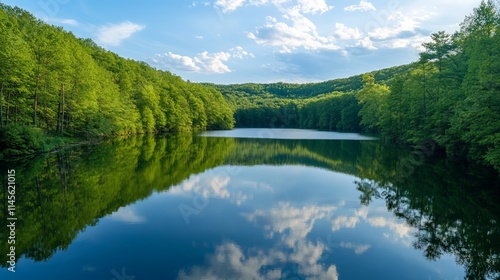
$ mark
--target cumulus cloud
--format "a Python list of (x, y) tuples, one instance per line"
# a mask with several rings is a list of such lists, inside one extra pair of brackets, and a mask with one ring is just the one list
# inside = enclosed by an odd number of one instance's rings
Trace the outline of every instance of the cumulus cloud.
[(359, 223), (361, 219), (366, 219), (366, 218), (368, 214), (368, 208), (364, 206), (363, 207), (355, 211), (353, 216), (347, 217), (349, 216), (339, 216), (332, 220), (332, 229), (333, 231), (337, 231), (343, 228), (355, 228), (358, 223)]
[[(324, 279), (334, 280), (338, 279), (337, 268), (333, 265), (325, 266), (320, 262), (320, 258), (324, 249), (324, 244), (318, 243), (302, 242), (293, 247), (291, 252), (283, 250), (272, 249), (266, 251), (253, 248), (247, 253), (239, 246), (232, 242), (226, 242), (216, 248), (214, 254), (207, 256), (206, 266), (195, 266), (189, 269), (184, 269), (179, 272), (178, 279), (182, 280), (199, 279), (248, 279), (261, 280), (268, 279), (272, 280), (287, 279), (315, 279), (319, 280)], [(296, 270), (288, 269), (282, 269), (286, 263), (297, 264)]]
[(362, 35), (358, 28), (352, 28), (348, 27), (341, 23), (336, 23), (335, 25), (335, 29), (334, 34), (340, 39), (346, 40), (347, 39), (359, 39)]
[(267, 18), (267, 23), (263, 26), (259, 27), (253, 32), (248, 33), (248, 38), (255, 40), (258, 44), (270, 46), (279, 47), (281, 52), (285, 53), (289, 53), (293, 50), (300, 48), (307, 50), (336, 50), (340, 49), (334, 42), (334, 38), (330, 37), (325, 37), (318, 34), (315, 24), (302, 14), (301, 13), (299, 8), (295, 7), (294, 8), (287, 10), (287, 12), (283, 17), (292, 24), (290, 25), (284, 22), (280, 22), (276, 18), (270, 17)]
[(367, 219), (370, 225), (374, 226), (375, 227), (385, 227), (391, 229), (393, 233), (396, 237), (408, 239), (413, 230), (413, 228), (406, 223), (404, 222), (399, 222), (395, 220), (397, 219), (378, 216), (379, 217), (371, 217)]
[(129, 207), (122, 207), (112, 214), (111, 214), (110, 218), (114, 220), (121, 221), (127, 223), (140, 223), (145, 221), (145, 218), (138, 215), (134, 210)]
[(370, 2), (362, 0), (361, 0), (359, 4), (355, 5), (351, 5), (344, 8), (345, 11), (353, 12), (358, 11), (364, 12), (369, 11), (376, 11), (376, 9), (374, 5)]
[(370, 49), (385, 48), (389, 49), (406, 48), (411, 48), (421, 50), (421, 45), (429, 40), (428, 36), (430, 32), (421, 28), (421, 23), (431, 18), (431, 13), (424, 10), (409, 12), (405, 12), (401, 11), (394, 11), (381, 19), (386, 23), (382, 26), (376, 26), (367, 32), (368, 38), (364, 38), (358, 42), (357, 46), (361, 46)]
[(302, 12), (308, 14), (315, 14), (319, 13), (322, 14), (329, 11), (335, 7), (327, 4), (325, 0), (298, 0), (294, 1), (286, 0), (225, 0), (217, 0), (214, 4), (214, 6), (221, 9), (225, 13), (229, 13), (238, 9), (246, 5), (249, 6), (257, 6), (272, 5), (280, 9), (287, 9), (293, 7), (298, 8)]
[(237, 46), (235, 47), (230, 49), (232, 56), (232, 57), (240, 59), (251, 58), (255, 58), (255, 55), (252, 53), (248, 52), (241, 47), (241, 46)]
[(176, 195), (188, 196), (194, 193), (202, 197), (207, 200), (211, 198), (226, 199), (235, 204), (240, 205), (249, 199), (253, 199), (253, 194), (244, 193), (229, 187), (230, 177), (224, 176), (204, 176), (198, 175), (189, 178), (178, 185), (169, 189), (169, 194)]
[(359, 47), (370, 50), (374, 50), (377, 49), (374, 45), (372, 41), (369, 37), (365, 37), (361, 39), (356, 43), (356, 47)]
[(315, 14), (318, 13), (324, 13), (334, 8), (333, 6), (328, 6), (325, 1), (326, 0), (299, 0), (297, 1), (300, 6), (301, 10), (305, 13)]
[[(363, 206), (360, 208), (355, 210), (353, 215), (345, 215), (339, 216), (332, 220), (332, 229), (334, 232), (342, 229), (349, 228), (351, 229), (356, 227), (360, 223), (364, 222), (374, 227), (386, 228), (390, 230), (384, 234), (388, 239), (390, 237), (396, 240), (402, 241), (406, 245), (410, 243), (411, 235), (414, 229), (404, 221), (399, 220), (392, 216), (388, 217), (380, 215), (376, 216), (368, 214), (369, 207)], [(359, 245), (348, 243), (341, 243), (340, 247), (355, 249), (356, 254), (361, 254), (370, 248), (370, 246), (364, 245)]]
[(197, 55), (194, 59), (195, 63), (201, 67), (204, 72), (213, 73), (227, 73), (233, 71), (224, 63), (228, 61), (232, 54), (225, 52), (219, 52), (210, 54), (206, 51)]
[(227, 73), (232, 71), (225, 63), (231, 57), (230, 53), (224, 52), (210, 53), (206, 52), (198, 53), (196, 56), (192, 57), (176, 54), (169, 52), (162, 54), (158, 54), (151, 58), (152, 62), (162, 68), (165, 68), (171, 70), (176, 70), (193, 72), (214, 73)]
[(242, 6), (245, 2), (245, 0), (217, 0), (214, 5), (217, 7), (221, 8), (224, 13), (228, 13), (233, 11), (237, 9)]
[(331, 215), (336, 208), (335, 206), (305, 206), (301, 208), (294, 207), (287, 203), (280, 203), (279, 207), (268, 210), (256, 210), (253, 214), (247, 215), (248, 221), (264, 221), (267, 225), (268, 235), (271, 237), (277, 234), (283, 234), (282, 238), (287, 245), (291, 246), (300, 240), (303, 240), (309, 233), (312, 229), (316, 221)]
[(340, 247), (349, 249), (353, 249), (356, 254), (360, 255), (364, 253), (370, 249), (371, 247), (371, 245), (361, 244), (357, 244), (349, 242), (342, 242), (341, 244), (340, 242)]
[(429, 15), (412, 15), (406, 14), (400, 11), (401, 12), (394, 13), (387, 17), (387, 24), (384, 26), (377, 27), (371, 30), (368, 34), (371, 38), (379, 40), (401, 37), (401, 35), (408, 37), (410, 37), (405, 34), (411, 33), (415, 34), (420, 29), (420, 22), (429, 18)]
[(153, 63), (165, 68), (170, 69), (174, 69), (184, 71), (197, 72), (201, 71), (201, 68), (197, 66), (194, 60), (190, 57), (172, 53), (173, 52), (169, 52), (162, 54), (158, 54), (151, 59)]
[(158, 54), (151, 58), (150, 57), (151, 62), (161, 68), (165, 68), (171, 70), (176, 70), (192, 72), (207, 73), (212, 73), (219, 74), (233, 72), (226, 63), (232, 58), (237, 59), (255, 58), (255, 55), (245, 50), (241, 46), (237, 46), (232, 48), (227, 52), (208, 53), (207, 50), (192, 57), (169, 52), (162, 54)]
[(131, 36), (135, 33), (143, 30), (146, 26), (127, 21), (116, 24), (112, 24), (100, 27), (97, 33), (96, 37), (96, 41), (104, 45), (111, 46), (117, 46), (121, 44), (125, 40)]
[(213, 197), (218, 198), (230, 198), (230, 193), (227, 187), (230, 181), (230, 178), (225, 176), (207, 176), (205, 177), (197, 175), (191, 177), (184, 181), (180, 184), (170, 189), (169, 192), (170, 194), (179, 195), (189, 195), (194, 192), (200, 195), (206, 199)]

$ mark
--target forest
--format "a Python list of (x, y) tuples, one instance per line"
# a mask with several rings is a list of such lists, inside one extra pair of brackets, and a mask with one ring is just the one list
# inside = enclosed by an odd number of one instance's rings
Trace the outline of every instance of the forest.
[(155, 69), (145, 63), (122, 58), (102, 48), (89, 39), (80, 39), (59, 27), (46, 24), (22, 9), (0, 4), (0, 147), (4, 155), (46, 151), (74, 137), (78, 139), (152, 133), (244, 127), (299, 128), (376, 133), (388, 141), (413, 145), (431, 141), (450, 157), (466, 158), (500, 170), (500, 31), (500, 10), (493, 0), (484, 0), (460, 25), (460, 29), (452, 34), (441, 31), (432, 34), (417, 62), (347, 78), (307, 84), (289, 84), (285, 83), (225, 85), (186, 82), (172, 73)]
[(229, 129), (233, 127), (233, 113), (220, 93), (210, 88), (198, 84), (186, 82), (169, 72), (154, 69), (145, 63), (121, 58), (116, 54), (105, 50), (89, 39), (80, 39), (59, 27), (46, 24), (22, 9), (10, 7), (0, 3), (0, 147), (12, 154), (45, 150), (50, 149), (52, 144), (45, 135), (84, 138), (175, 131), (215, 129)]
[(283, 83), (264, 85), (253, 84), (216, 86), (223, 94), (233, 110), (237, 127), (292, 127), (327, 130), (377, 133), (388, 141), (407, 144), (415, 146), (431, 141), (450, 157), (459, 158), (468, 158), (500, 170), (500, 31), (500, 18), (499, 7), (491, 0), (481, 3), (460, 25), (460, 30), (452, 34), (442, 31), (432, 34), (430, 42), (422, 44), (425, 49), (421, 54), (418, 61), (411, 64), (387, 69), (345, 79), (316, 84), (296, 85)]

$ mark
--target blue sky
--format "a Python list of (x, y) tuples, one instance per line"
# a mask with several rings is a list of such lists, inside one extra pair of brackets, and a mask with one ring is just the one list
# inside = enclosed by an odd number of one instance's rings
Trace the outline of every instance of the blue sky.
[(5, 4), (18, 6), (51, 24), (62, 26), (79, 37), (91, 38), (100, 45), (124, 57), (144, 61), (156, 68), (169, 71), (187, 80), (198, 82), (210, 82), (226, 84), (250, 82), (264, 83), (281, 81), (298, 83), (313, 82), (345, 77), (370, 71), (408, 63), (416, 60), (422, 43), (429, 40), (429, 34), (442, 30), (453, 32), (459, 29), (459, 23), (479, 5), (480, 0), (428, 0), (414, 1), (392, 0), (358, 0), (354, 1), (334, 0), (182, 0), (170, 1), (148, 0), (136, 1), (128, 0), (114, 1), (92, 0), (1, 0)]

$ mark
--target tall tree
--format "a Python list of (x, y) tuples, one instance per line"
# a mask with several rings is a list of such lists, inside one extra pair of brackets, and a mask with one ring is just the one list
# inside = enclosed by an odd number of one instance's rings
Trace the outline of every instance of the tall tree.
[(492, 165), (500, 171), (500, 118), (500, 79), (498, 75), (500, 71), (500, 36), (499, 32), (500, 18), (497, 8), (492, 1), (483, 1), (479, 7), (475, 9), (472, 15), (466, 18), (462, 26), (464, 51), (468, 58), (467, 62), (468, 70), (462, 88), (465, 94), (465, 99), (459, 103), (459, 109), (453, 119), (453, 125), (450, 130), (457, 135), (469, 146), (469, 156)]
[(383, 104), (385, 104), (385, 100), (390, 91), (386, 85), (382, 85), (375, 83), (375, 77), (371, 74), (366, 74), (362, 76), (363, 88), (358, 92), (357, 97), (361, 106), (359, 113), (361, 120), (360, 124), (369, 130), (374, 131), (379, 131), (380, 127), (380, 122), (381, 116), (383, 112)]

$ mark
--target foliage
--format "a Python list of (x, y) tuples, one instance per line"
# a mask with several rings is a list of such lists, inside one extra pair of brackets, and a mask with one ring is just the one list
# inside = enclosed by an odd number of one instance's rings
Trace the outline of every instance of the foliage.
[[(361, 131), (360, 120), (358, 113), (360, 108), (353, 94), (362, 87), (362, 74), (352, 77), (327, 81), (318, 83), (296, 84), (283, 83), (263, 84), (251, 84), (220, 85), (204, 84), (220, 90), (234, 112), (236, 127), (267, 127), (306, 128), (326, 130), (355, 131)], [(414, 64), (409, 64), (375, 71), (370, 73), (380, 81), (390, 85), (394, 76), (412, 68)]]
[[(154, 69), (142, 62), (125, 59), (100, 47), (89, 39), (78, 39), (71, 33), (38, 20), (26, 11), (8, 6), (0, 3), (0, 127), (11, 125), (30, 126), (36, 131), (47, 134), (91, 137), (188, 130), (200, 130), (221, 128), (230, 129), (234, 125), (233, 113), (218, 90), (187, 82), (168, 72)], [(14, 142), (12, 148), (20, 148), (24, 146)], [(39, 150), (27, 145), (28, 150)]]
[(500, 16), (498, 8), (492, 0), (484, 1), (462, 23), (460, 31), (452, 35), (441, 31), (432, 35), (430, 43), (424, 43), (425, 51), (421, 53), (419, 64), (395, 78), (387, 96), (381, 100), (376, 96), (381, 96), (378, 90), (373, 88), (372, 80), (365, 82), (364, 88), (359, 92), (361, 107), (361, 123), (371, 129), (375, 128), (392, 139), (416, 145), (428, 141), (433, 141), (445, 150), (449, 156), (464, 156), (487, 165), (493, 166), (500, 172), (500, 107), (500, 31)]
[(32, 126), (10, 124), (0, 129), (0, 149), (4, 156), (12, 156), (35, 153), (50, 151), (59, 147), (72, 140), (72, 139), (65, 137), (47, 137), (41, 129), (30, 127)]
[(19, 125), (8, 125), (3, 128), (0, 132), (0, 147), (4, 152), (4, 154), (12, 154), (21, 153), (21, 151), (35, 152), (43, 150), (43, 142), (44, 136), (43, 132), (39, 129), (33, 128), (29, 126)]

